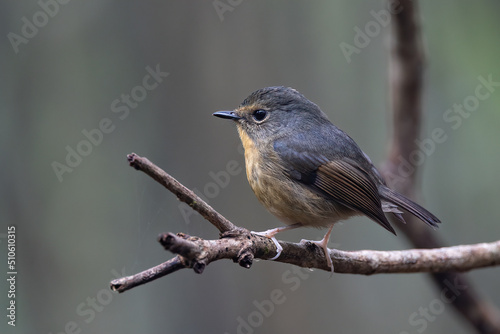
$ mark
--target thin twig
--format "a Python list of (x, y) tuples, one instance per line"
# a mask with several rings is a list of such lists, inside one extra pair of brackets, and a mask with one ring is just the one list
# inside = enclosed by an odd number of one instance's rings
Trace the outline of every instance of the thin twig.
[(122, 292), (129, 290), (133, 288), (147, 283), (184, 268), (186, 267), (182, 261), (181, 256), (177, 256), (161, 264), (134, 275), (124, 277), (111, 281), (110, 287), (113, 291)]
[(160, 168), (153, 164), (146, 158), (140, 157), (134, 153), (132, 153), (127, 156), (130, 166), (145, 173), (161, 184), (170, 191), (177, 196), (179, 200), (189, 205), (194, 210), (201, 214), (205, 219), (211, 223), (222, 233), (238, 229), (238, 228), (204, 201), (192, 191), (183, 185)]

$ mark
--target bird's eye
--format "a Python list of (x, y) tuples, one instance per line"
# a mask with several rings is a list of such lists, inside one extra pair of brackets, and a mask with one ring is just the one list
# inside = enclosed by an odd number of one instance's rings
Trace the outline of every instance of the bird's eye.
[(266, 117), (267, 115), (267, 111), (262, 109), (258, 109), (254, 111), (252, 115), (254, 119), (258, 122), (259, 122), (263, 121)]

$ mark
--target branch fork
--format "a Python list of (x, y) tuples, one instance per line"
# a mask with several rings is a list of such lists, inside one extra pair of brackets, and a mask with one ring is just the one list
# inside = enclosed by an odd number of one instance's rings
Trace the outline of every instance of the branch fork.
[[(200, 275), (211, 262), (229, 258), (244, 268), (250, 268), (255, 258), (269, 260), (276, 255), (276, 246), (272, 240), (236, 226), (226, 219), (190, 190), (147, 159), (133, 153), (127, 156), (131, 166), (144, 172), (163, 185), (181, 200), (189, 204), (221, 231), (219, 239), (209, 240), (181, 233), (163, 233), (158, 238), (159, 243), (167, 250), (177, 255), (171, 260), (137, 274), (111, 281), (111, 289), (122, 292), (182, 269), (190, 268)], [(370, 250), (354, 251), (328, 250), (333, 263), (335, 272), (369, 275), (387, 273), (438, 272), (463, 271), (500, 264), (500, 241), (497, 242), (432, 249), (415, 249), (400, 251), (376, 251)], [(316, 244), (306, 241), (295, 243), (279, 241), (283, 249), (282, 254), (274, 261), (292, 264), (307, 268), (315, 268), (330, 271), (323, 251)]]

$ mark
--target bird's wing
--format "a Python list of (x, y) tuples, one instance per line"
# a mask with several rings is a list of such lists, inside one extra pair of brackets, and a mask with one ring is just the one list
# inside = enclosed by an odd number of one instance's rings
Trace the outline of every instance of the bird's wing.
[[(290, 178), (307, 186), (326, 197), (331, 199), (347, 207), (360, 212), (372, 219), (390, 232), (396, 234), (383, 212), (377, 186), (370, 176), (358, 166), (356, 162), (349, 158), (337, 154), (329, 158), (317, 151), (318, 145), (305, 146), (303, 141), (294, 143), (289, 140), (275, 141), (274, 147), (275, 151), (282, 160), (285, 167), (285, 172)], [(313, 150), (307, 149), (313, 146)]]

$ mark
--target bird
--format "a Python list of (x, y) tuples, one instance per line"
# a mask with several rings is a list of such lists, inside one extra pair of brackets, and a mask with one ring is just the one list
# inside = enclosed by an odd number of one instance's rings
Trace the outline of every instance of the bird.
[(403, 214), (405, 210), (433, 228), (437, 228), (440, 221), (437, 217), (421, 206), (403, 195), (389, 188), (383, 178), (370, 159), (349, 135), (334, 125), (319, 107), (293, 88), (281, 86), (260, 88), (250, 94), (238, 107), (230, 111), (219, 111), (212, 114), (217, 117), (234, 121), (244, 148), (245, 164), (248, 182), (256, 196), (266, 209), (287, 225), (256, 233), (273, 240), (277, 247), (277, 254), (273, 259), (279, 258), (282, 248), (274, 236), (279, 232), (300, 227), (328, 228), (324, 238), (319, 241), (311, 241), (324, 251), (328, 267), (334, 272), (333, 264), (328, 249), (328, 243), (334, 224), (354, 216), (365, 215), (396, 236), (396, 232), (385, 215), (392, 215), (401, 222), (406, 223)]

